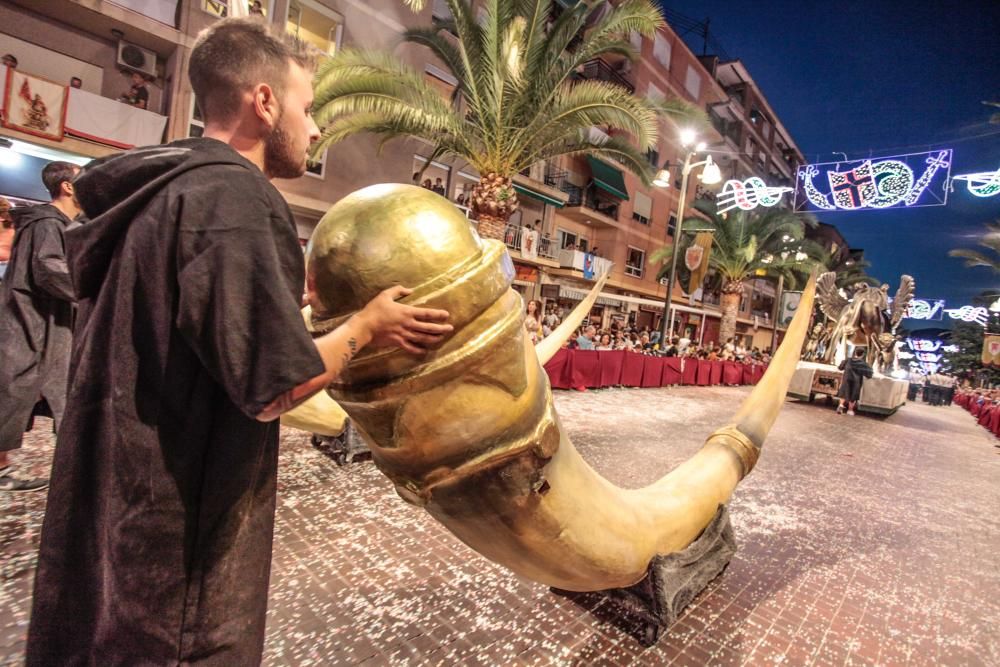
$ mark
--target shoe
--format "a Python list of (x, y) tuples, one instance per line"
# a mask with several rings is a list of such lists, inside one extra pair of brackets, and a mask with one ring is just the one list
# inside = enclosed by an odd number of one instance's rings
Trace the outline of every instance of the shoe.
[(855, 414), (856, 413), (852, 410), (848, 410), (846, 414), (849, 416), (854, 416)]
[(50, 481), (46, 478), (20, 479), (7, 475), (3, 475), (0, 479), (0, 492), (6, 491), (11, 492), (26, 492), (43, 490), (48, 487)]

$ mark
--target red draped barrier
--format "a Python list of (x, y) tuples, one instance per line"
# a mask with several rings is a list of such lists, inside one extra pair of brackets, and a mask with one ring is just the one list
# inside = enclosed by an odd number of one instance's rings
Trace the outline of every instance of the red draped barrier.
[(750, 384), (755, 385), (758, 383), (763, 376), (765, 372), (767, 367), (762, 365), (753, 365), (752, 376)]
[(727, 385), (737, 385), (741, 384), (742, 376), (742, 365), (733, 361), (724, 361), (723, 365), (722, 382)]
[(720, 361), (710, 361), (711, 366), (710, 381), (710, 385), (716, 385), (721, 383), (723, 374), (724, 362)]
[(692, 385), (697, 384), (697, 374), (699, 366), (697, 360), (688, 358), (684, 360), (682, 375), (682, 383), (685, 385)]
[(571, 351), (567, 349), (559, 349), (544, 367), (549, 377), (552, 388), (557, 389), (566, 389), (570, 388), (569, 382), (565, 375), (565, 371), (571, 355)]
[(645, 357), (644, 362), (644, 366), (642, 382), (641, 386), (648, 388), (658, 387), (662, 386), (663, 365), (664, 359), (660, 357)]
[(570, 359), (571, 387), (577, 389), (592, 387), (596, 388), (600, 387), (600, 361), (599, 352), (592, 350), (574, 350)]
[(749, 364), (743, 364), (741, 371), (741, 383), (748, 385), (754, 384), (753, 379), (753, 365)]
[(644, 361), (647, 357), (644, 355), (633, 353), (626, 353), (622, 370), (621, 384), (628, 387), (640, 387), (642, 382), (643, 370), (645, 365)]
[(995, 410), (995, 406), (989, 405), (984, 405), (983, 409), (981, 410), (977, 420), (979, 425), (986, 427), (989, 425), (992, 414)]
[(979, 415), (982, 410), (983, 406), (977, 402), (972, 404), (969, 411), (973, 416), (978, 418)]
[(622, 370), (626, 353), (625, 351), (599, 351), (601, 371), (600, 369), (600, 387), (616, 386), (621, 384), (621, 380)]
[(698, 366), (697, 381), (697, 385), (702, 386), (707, 386), (711, 384), (711, 362), (707, 360), (700, 360), (697, 361)]
[(995, 435), (1000, 436), (1000, 408), (993, 410), (990, 420), (986, 427)]
[(681, 366), (681, 359), (678, 357), (664, 357), (663, 371), (661, 381), (662, 386), (676, 385), (681, 383), (682, 379)]

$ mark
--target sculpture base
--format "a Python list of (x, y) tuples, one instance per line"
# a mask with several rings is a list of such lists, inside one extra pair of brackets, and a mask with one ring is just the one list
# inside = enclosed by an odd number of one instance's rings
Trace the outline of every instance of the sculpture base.
[[(656, 557), (651, 561), (645, 578), (630, 587), (601, 591), (596, 593), (612, 600), (620, 607), (638, 617), (644, 625), (639, 640), (648, 647), (656, 643), (662, 632), (675, 622), (683, 610), (708, 583), (724, 571), (736, 550), (736, 544), (727, 508), (721, 504), (716, 515), (700, 536), (683, 551)], [(572, 597), (579, 594), (552, 588), (555, 593)]]

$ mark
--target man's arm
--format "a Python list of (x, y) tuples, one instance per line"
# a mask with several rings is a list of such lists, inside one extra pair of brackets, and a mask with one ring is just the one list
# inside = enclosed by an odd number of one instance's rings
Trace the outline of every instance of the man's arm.
[(308, 380), (279, 396), (262, 410), (256, 417), (259, 422), (271, 421), (300, 404), (334, 380), (361, 349), (372, 342), (381, 346), (397, 346), (412, 354), (422, 354), (442, 341), (444, 336), (452, 330), (452, 326), (444, 323), (448, 317), (448, 311), (412, 307), (395, 301), (410, 294), (411, 290), (398, 286), (383, 291), (359, 312), (338, 328), (314, 341), (324, 364), (325, 372)]
[(34, 224), (34, 250), (31, 261), (32, 278), (35, 285), (51, 297), (67, 301), (75, 301), (75, 296), (65, 255), (62, 235), (57, 227), (59, 223), (52, 220), (40, 220)]

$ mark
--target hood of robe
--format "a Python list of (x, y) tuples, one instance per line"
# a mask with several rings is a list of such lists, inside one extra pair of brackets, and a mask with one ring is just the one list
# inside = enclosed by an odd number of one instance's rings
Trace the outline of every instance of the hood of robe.
[(55, 218), (60, 218), (68, 222), (70, 221), (60, 210), (50, 204), (41, 204), (32, 206), (12, 208), (10, 212), (14, 225), (15, 231), (21, 231), (40, 219)]
[(140, 148), (96, 160), (88, 164), (74, 181), (77, 198), (88, 220), (87, 224), (67, 232), (66, 237), (67, 258), (78, 298), (86, 298), (96, 294), (107, 272), (116, 248), (132, 221), (159, 192), (173, 179), (190, 170), (211, 165), (234, 164), (254, 170), (258, 168), (225, 143), (209, 138), (190, 138), (160, 146)]

